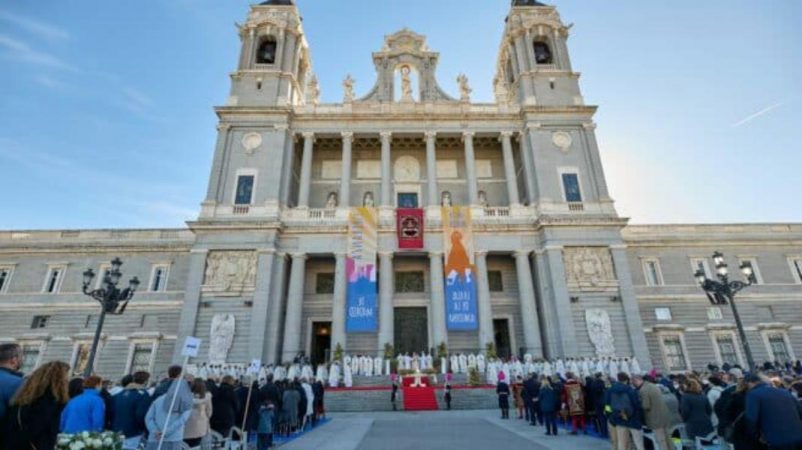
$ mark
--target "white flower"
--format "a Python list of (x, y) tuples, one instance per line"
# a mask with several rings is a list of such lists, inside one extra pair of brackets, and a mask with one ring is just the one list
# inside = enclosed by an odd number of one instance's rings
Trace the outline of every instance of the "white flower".
[(80, 441), (77, 441), (70, 444), (70, 450), (81, 450), (85, 448), (85, 444), (84, 443)]

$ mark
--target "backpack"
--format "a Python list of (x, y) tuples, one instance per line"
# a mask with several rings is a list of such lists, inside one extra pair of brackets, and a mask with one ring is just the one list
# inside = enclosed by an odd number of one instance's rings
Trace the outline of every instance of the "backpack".
[(610, 392), (610, 406), (612, 410), (612, 416), (616, 418), (620, 418), (621, 420), (626, 421), (633, 417), (635, 408), (628, 392)]

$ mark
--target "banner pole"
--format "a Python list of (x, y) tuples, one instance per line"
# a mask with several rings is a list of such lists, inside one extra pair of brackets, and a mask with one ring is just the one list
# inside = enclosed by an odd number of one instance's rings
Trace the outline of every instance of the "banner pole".
[(243, 417), (242, 426), (241, 431), (242, 429), (242, 434), (240, 437), (242, 443), (243, 441), (247, 447), (247, 433), (246, 426), (249, 409), (249, 406), (253, 389), (254, 375), (252, 374), (250, 378), (248, 393), (245, 406)]
[[(171, 401), (170, 406), (165, 421), (159, 441), (158, 445), (157, 450), (161, 450), (162, 448), (165, 436), (164, 431), (167, 429), (173, 409), (174, 408), (178, 393), (180, 389), (180, 385), (176, 388)], [(178, 376), (173, 383), (179, 383), (183, 380), (183, 376), (185, 368), (189, 361), (189, 356), (186, 356), (183, 363), (181, 367), (181, 371)]]

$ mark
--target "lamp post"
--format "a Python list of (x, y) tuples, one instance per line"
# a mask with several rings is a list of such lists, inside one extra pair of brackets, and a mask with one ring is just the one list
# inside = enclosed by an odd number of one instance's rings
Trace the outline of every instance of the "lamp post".
[(122, 276), (120, 269), (123, 263), (118, 257), (111, 262), (111, 269), (106, 272), (99, 288), (93, 290), (89, 288), (95, 275), (91, 268), (87, 269), (83, 274), (82, 292), (99, 302), (101, 306), (101, 311), (98, 321), (90, 353), (83, 376), (88, 378), (92, 373), (97, 349), (106, 314), (122, 315), (140, 283), (137, 277), (130, 279), (128, 287), (122, 290), (116, 288)]
[(753, 269), (750, 265), (745, 262), (741, 264), (739, 268), (747, 282), (735, 280), (729, 280), (728, 267), (724, 260), (724, 255), (716, 250), (712, 256), (718, 280), (708, 279), (703, 269), (697, 270), (694, 275), (701, 288), (705, 291), (710, 302), (714, 305), (723, 305), (728, 303), (731, 307), (738, 331), (745, 353), (749, 367), (749, 371), (754, 370), (755, 364), (737, 307), (735, 301), (735, 295), (743, 289), (752, 285)]

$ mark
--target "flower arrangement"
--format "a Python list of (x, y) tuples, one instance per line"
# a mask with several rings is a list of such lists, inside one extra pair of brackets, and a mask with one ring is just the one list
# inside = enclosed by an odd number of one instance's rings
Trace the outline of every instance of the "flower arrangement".
[(73, 434), (59, 434), (57, 440), (56, 450), (123, 450), (124, 437), (122, 434), (108, 431), (102, 432), (85, 432)]

